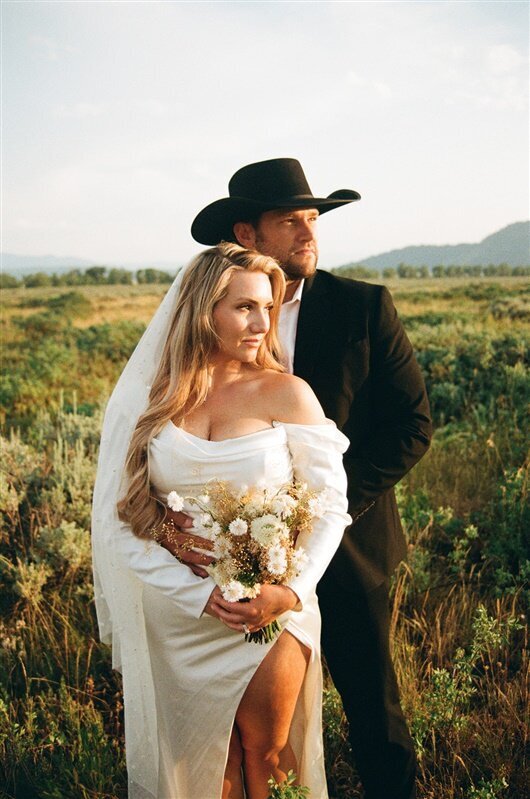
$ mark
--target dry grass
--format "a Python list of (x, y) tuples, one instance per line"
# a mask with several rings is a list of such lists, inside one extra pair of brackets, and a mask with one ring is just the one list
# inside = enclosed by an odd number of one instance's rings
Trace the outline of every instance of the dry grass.
[[(526, 321), (492, 317), (488, 310), (495, 297), (469, 298), (464, 280), (400, 281), (395, 292), (398, 308), (405, 317), (446, 315), (443, 325), (411, 324), (411, 337), (423, 350), (442, 344), (450, 354), (463, 346), (462, 329), (469, 337), (471, 362), (477, 357), (476, 371), (452, 372), (436, 360), (429, 372), (433, 387), (441, 380), (462, 379), (466, 397), (475, 398), (438, 430), (430, 452), (405, 479), (398, 496), (410, 543), (409, 566), (403, 566), (395, 580), (392, 623), (395, 658), (406, 712), (416, 741), (420, 764), (419, 799), (522, 799), (530, 776), (528, 761), (528, 637), (521, 618), (529, 594), (523, 571), (517, 576), (514, 561), (524, 561), (522, 527), (527, 491), (524, 440), (525, 369), (523, 353), (511, 384), (488, 358), (484, 337), (510, 332), (516, 338), (527, 329)], [(33, 416), (22, 441), (18, 435), (2, 440), (4, 477), (0, 494), (0, 728), (0, 798), (23, 799), (126, 799), (126, 781), (123, 742), (123, 706), (119, 676), (111, 671), (108, 649), (98, 642), (92, 594), (89, 533), (90, 499), (101, 416), (93, 405), (91, 417), (60, 410)], [(147, 321), (165, 290), (162, 286), (112, 287), (78, 287), (90, 302), (85, 316), (72, 322), (79, 327), (126, 320)], [(325, 694), (324, 729), (331, 794), (339, 799), (359, 799), (360, 789), (348, 752), (344, 720), (337, 694), (328, 681)], [(71, 289), (3, 291), (4, 331), (11, 317), (41, 313), (50, 299)], [(529, 279), (479, 280), (481, 289), (498, 284), (508, 294), (528, 288)], [(104, 369), (98, 391), (108, 388), (119, 363), (108, 363), (100, 352), (97, 367)], [(483, 389), (493, 397), (474, 397), (478, 378), (490, 374), (502, 388)], [(453, 299), (441, 295), (456, 287)]]

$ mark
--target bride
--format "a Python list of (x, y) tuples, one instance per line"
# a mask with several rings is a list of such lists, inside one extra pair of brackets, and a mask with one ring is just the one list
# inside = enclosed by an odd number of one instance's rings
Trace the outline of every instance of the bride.
[[(283, 272), (272, 258), (225, 243), (199, 254), (172, 287), (120, 378), (105, 415), (94, 501), (93, 536), (95, 595), (102, 640), (113, 643), (113, 665), (123, 672), (129, 799), (267, 799), (269, 777), (281, 783), (292, 768), (315, 799), (326, 797), (321, 718), (320, 620), (315, 588), (340, 541), (348, 516), (342, 455), (349, 442), (327, 419), (307, 383), (282, 371), (276, 328), (285, 286)], [(259, 596), (247, 603), (227, 602), (212, 579), (195, 575), (152, 539), (153, 530), (163, 522), (166, 495), (173, 490), (184, 496), (200, 495), (209, 479), (228, 480), (236, 490), (243, 484), (277, 489), (296, 478), (315, 490), (327, 489), (325, 514), (314, 522), (312, 531), (298, 536), (309, 558), (301, 573), (286, 585), (263, 585)], [(244, 632), (258, 629), (277, 618), (284, 629), (275, 641), (261, 645), (245, 642)], [(185, 511), (194, 516), (193, 505)]]

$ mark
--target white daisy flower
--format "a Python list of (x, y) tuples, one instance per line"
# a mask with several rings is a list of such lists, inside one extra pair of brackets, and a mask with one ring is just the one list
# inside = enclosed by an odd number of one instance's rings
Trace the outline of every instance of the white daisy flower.
[(244, 535), (248, 530), (248, 523), (244, 520), (238, 517), (232, 521), (229, 525), (229, 530), (233, 535), (238, 536)]
[(184, 505), (184, 499), (175, 491), (171, 491), (167, 497), (167, 503), (169, 508), (175, 512), (179, 512), (183, 509)]
[(297, 572), (300, 572), (308, 561), (308, 557), (304, 549), (300, 547), (292, 552), (292, 562), (293, 566)]
[(195, 517), (193, 525), (191, 531), (201, 536), (209, 539), (213, 539), (215, 537), (212, 533), (212, 525), (213, 519), (209, 514), (205, 513), (199, 515)]
[(213, 555), (215, 559), (222, 559), (229, 558), (231, 554), (231, 545), (230, 541), (223, 536), (218, 536), (215, 540), (214, 544)]
[(287, 518), (292, 515), (293, 510), (296, 506), (297, 502), (294, 498), (287, 494), (280, 494), (273, 498), (270, 504), (271, 509), (274, 514), (278, 514), (282, 518)]
[(267, 568), (273, 575), (280, 575), (284, 574), (287, 568), (287, 554), (285, 548), (279, 545), (274, 545), (268, 551)]
[(287, 528), (285, 524), (275, 516), (271, 514), (266, 514), (251, 521), (251, 537), (259, 544), (265, 546), (270, 546), (277, 542), (278, 538), (285, 534)]
[(209, 528), (210, 536), (215, 537), (219, 536), (222, 531), (222, 527), (221, 526), (218, 522), (214, 521)]
[(265, 504), (265, 498), (263, 494), (258, 493), (254, 492), (250, 497), (245, 505), (245, 512), (249, 515), (255, 515), (262, 514), (264, 510)]
[(308, 509), (312, 516), (318, 518), (322, 516), (325, 512), (324, 499), (322, 495), (308, 499)]
[(236, 602), (245, 597), (245, 588), (242, 583), (236, 580), (232, 580), (225, 585), (221, 587), (221, 591), (224, 599), (229, 602)]

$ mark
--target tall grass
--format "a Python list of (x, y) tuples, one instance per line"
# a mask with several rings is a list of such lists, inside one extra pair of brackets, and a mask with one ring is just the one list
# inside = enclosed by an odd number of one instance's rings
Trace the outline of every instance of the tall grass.
[[(507, 298), (502, 289), (464, 287), (451, 303), (443, 296), (434, 299), (430, 282), (398, 296), (429, 385), (438, 427), (431, 450), (398, 488), (398, 499), (409, 542), (409, 560), (397, 573), (393, 588), (393, 645), (403, 701), (419, 757), (419, 799), (521, 799), (528, 783), (528, 640), (523, 616), (530, 599), (527, 424), (530, 394), (527, 349), (522, 345), (528, 329), (524, 318), (505, 319), (491, 314), (491, 304)], [(9, 799), (125, 799), (126, 789), (120, 676), (111, 670), (109, 649), (98, 641), (92, 594), (89, 525), (91, 492), (102, 412), (94, 394), (61, 397), (56, 387), (61, 373), (53, 370), (48, 384), (43, 361), (42, 391), (49, 385), (50, 399), (37, 413), (32, 405), (5, 405), (6, 426), (3, 434), (0, 533), (0, 796)], [(340, 799), (362, 796), (348, 747), (340, 699), (328, 677), (324, 694), (324, 733), (330, 794)], [(120, 327), (86, 328), (87, 316), (81, 329), (71, 325), (64, 339), (52, 329), (51, 336), (64, 358), (77, 359), (87, 341), (107, 370), (100, 387), (109, 386), (126, 357), (127, 344), (115, 362), (104, 352)], [(44, 307), (45, 324), (57, 321), (46, 294)], [(421, 295), (432, 307), (432, 319), (421, 311)], [(15, 342), (25, 329), (21, 322), (7, 340)], [(23, 372), (32, 353), (24, 350), (19, 365)], [(16, 371), (9, 375), (11, 389), (16, 388)], [(27, 330), (37, 329), (30, 315)], [(110, 308), (110, 299), (98, 298)]]

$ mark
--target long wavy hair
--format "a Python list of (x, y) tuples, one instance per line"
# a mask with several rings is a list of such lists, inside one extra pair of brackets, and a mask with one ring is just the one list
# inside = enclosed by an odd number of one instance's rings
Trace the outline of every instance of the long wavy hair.
[(285, 370), (280, 362), (281, 351), (277, 334), (278, 318), (285, 291), (285, 278), (282, 270), (274, 259), (232, 243), (223, 242), (217, 246), (201, 253), (190, 263), (185, 272), (165, 345), (149, 396), (148, 407), (139, 418), (130, 443), (126, 461), (127, 492), (117, 505), (119, 518), (129, 523), (134, 534), (142, 538), (149, 537), (151, 530), (163, 520), (165, 509), (160, 501), (153, 495), (150, 482), (149, 447), (151, 441), (170, 419), (177, 425), (206, 399), (209, 385), (209, 369), (211, 358), (218, 350), (220, 342), (213, 321), (214, 306), (227, 294), (232, 275), (240, 271), (261, 272), (269, 276), (274, 304), (270, 313), (270, 327), (257, 352), (256, 359), (249, 366), (258, 369)]

